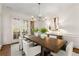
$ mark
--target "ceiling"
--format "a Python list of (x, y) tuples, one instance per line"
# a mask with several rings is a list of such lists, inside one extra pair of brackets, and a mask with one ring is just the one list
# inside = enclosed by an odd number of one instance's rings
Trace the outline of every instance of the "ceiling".
[[(67, 3), (41, 3), (40, 5), (41, 13), (43, 16), (54, 15), (56, 15), (57, 14), (65, 11), (69, 9), (67, 8), (71, 8), (75, 6), (79, 6), (79, 4)], [(27, 14), (28, 15), (34, 15), (35, 16), (39, 14), (39, 7), (38, 3), (7, 3), (3, 4), (3, 5), (8, 7), (12, 9), (13, 10), (23, 13)]]

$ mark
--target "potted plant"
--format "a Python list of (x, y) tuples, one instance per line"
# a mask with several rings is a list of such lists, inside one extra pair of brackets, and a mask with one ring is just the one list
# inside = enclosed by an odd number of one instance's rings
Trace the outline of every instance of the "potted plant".
[(36, 36), (40, 35), (38, 33), (38, 29), (36, 28), (37, 29), (32, 29), (32, 31), (33, 31), (35, 36)]
[(46, 33), (48, 30), (45, 28), (41, 28), (40, 30), (41, 34), (41, 38), (43, 38), (43, 39), (47, 36)]

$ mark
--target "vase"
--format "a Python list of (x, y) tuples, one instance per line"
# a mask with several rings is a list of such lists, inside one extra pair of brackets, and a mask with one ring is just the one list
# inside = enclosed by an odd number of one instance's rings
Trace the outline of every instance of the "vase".
[(41, 38), (44, 39), (47, 35), (43, 33), (42, 35), (41, 33)]
[(39, 33), (37, 32), (34, 33), (35, 36), (39, 36)]

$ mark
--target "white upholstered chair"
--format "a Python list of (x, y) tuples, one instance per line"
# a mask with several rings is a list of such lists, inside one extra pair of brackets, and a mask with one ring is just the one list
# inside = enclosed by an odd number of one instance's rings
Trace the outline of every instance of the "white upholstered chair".
[(51, 52), (52, 55), (57, 56), (72, 56), (73, 48), (73, 42), (69, 42), (66, 47), (66, 51), (61, 50), (57, 53), (55, 53)]
[(26, 56), (34, 56), (40, 53), (41, 53), (41, 46), (31, 46), (31, 43), (33, 42), (28, 42), (24, 40), (22, 40), (23, 42), (23, 52), (24, 52)]
[(68, 42), (72, 41), (74, 43), (73, 47), (75, 48), (79, 48), (79, 35), (69, 34), (67, 35), (63, 35), (63, 39), (67, 41)]
[(22, 43), (23, 37), (21, 35), (19, 38), (19, 50), (22, 50), (23, 47)]
[[(67, 41), (68, 42), (72, 41), (74, 45), (73, 44), (73, 48), (79, 48), (79, 35), (76, 35), (72, 34), (74, 35), (70, 34), (66, 34), (68, 35), (63, 35), (63, 39)], [(73, 51), (73, 56), (79, 56), (79, 54), (74, 52)]]

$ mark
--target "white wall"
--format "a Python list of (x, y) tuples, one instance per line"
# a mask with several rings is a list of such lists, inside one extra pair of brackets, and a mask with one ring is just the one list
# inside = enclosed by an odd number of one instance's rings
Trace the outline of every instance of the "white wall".
[(1, 4), (0, 6), (0, 45), (1, 43)]
[(0, 3), (0, 45), (2, 45), (2, 5)]
[(12, 26), (12, 22), (13, 18), (19, 18), (20, 20), (24, 20), (25, 19), (26, 21), (27, 17), (26, 15), (12, 10), (8, 8), (4, 7), (3, 10), (3, 44), (6, 45), (4, 44), (9, 44), (17, 41), (13, 41), (13, 37)]
[(10, 11), (6, 9), (3, 7), (3, 20), (2, 18), (3, 22), (3, 44), (7, 44), (11, 43), (12, 36), (10, 35), (12, 35), (11, 32), (11, 24), (10, 15)]
[(61, 28), (69, 32), (70, 33), (74, 34), (79, 35), (79, 4), (75, 4), (73, 5), (69, 6), (71, 7), (66, 7), (68, 8), (60, 12), (59, 16), (61, 17), (59, 19), (62, 25)]

